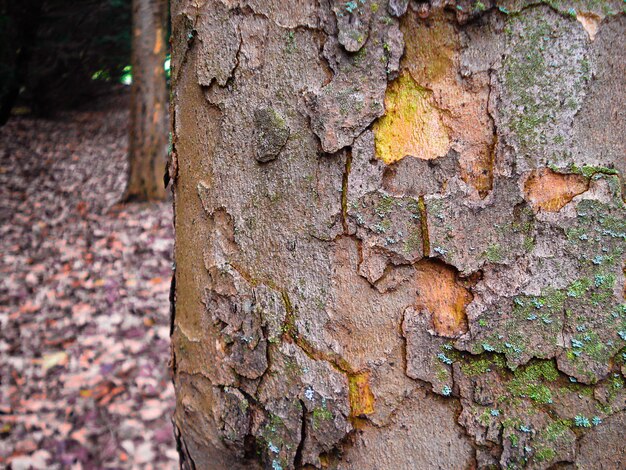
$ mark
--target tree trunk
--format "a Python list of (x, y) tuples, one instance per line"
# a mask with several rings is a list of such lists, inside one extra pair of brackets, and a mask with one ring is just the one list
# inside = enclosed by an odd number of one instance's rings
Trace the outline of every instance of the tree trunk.
[(169, 167), (174, 186), (176, 237), (171, 359), (178, 404), (174, 419), (183, 469), (296, 469), (563, 468), (617, 468), (624, 463), (626, 305), (624, 301), (626, 219), (622, 182), (626, 167), (624, 137), (625, 20), (620, 2), (556, 2), (526, 6), (521, 2), (462, 2), (446, 5), (402, 1), (290, 1), (180, 0), (173, 9), (173, 79), (174, 149)]
[(131, 92), (131, 102), (129, 146), (129, 179), (124, 199), (130, 201), (163, 200), (166, 194), (163, 182), (167, 149), (167, 138), (168, 132), (166, 112), (167, 97), (164, 64), (167, 49), (166, 43), (167, 2), (163, 0), (133, 0), (132, 59), (132, 68), (133, 80)]
[(3, 27), (0, 36), (1, 43), (0, 52), (0, 126), (4, 125), (10, 117), (12, 109), (20, 93), (20, 87), (24, 86), (27, 76), (29, 63), (33, 46), (36, 41), (42, 6), (42, 0), (22, 0), (18, 2), (7, 2), (0, 7), (0, 19)]

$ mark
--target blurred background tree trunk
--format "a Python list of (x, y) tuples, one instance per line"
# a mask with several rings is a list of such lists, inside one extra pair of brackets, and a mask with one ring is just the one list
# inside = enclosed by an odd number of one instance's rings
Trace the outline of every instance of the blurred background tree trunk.
[(180, 0), (173, 7), (173, 153), (169, 167), (174, 186), (176, 267), (172, 327), (172, 364), (178, 404), (174, 419), (183, 469), (348, 469), (585, 468), (623, 467), (626, 321), (624, 278), (626, 219), (621, 180), (625, 169), (624, 109), (625, 19), (621, 1), (595, 2), (455, 2), (271, 0), (264, 1)]
[(167, 51), (166, 30), (168, 8), (166, 0), (133, 0), (132, 52), (131, 54), (132, 76), (129, 151), (129, 178), (124, 200), (132, 201), (163, 200), (166, 195), (163, 179), (168, 144), (167, 103), (166, 80), (164, 66)]
[(2, 31), (0, 35), (0, 72), (3, 76), (0, 80), (0, 126), (5, 124), (18, 97), (20, 88), (25, 83), (30, 59), (33, 47), (37, 39), (37, 32), (42, 4), (42, 0), (25, 0), (17, 2), (7, 1), (0, 6), (0, 27)]
[(98, 0), (79, 2), (67, 0), (26, 0), (18, 2), (0, 2), (0, 122), (5, 121), (12, 111), (18, 115), (33, 115), (53, 119), (57, 113), (72, 109), (83, 108), (104, 96), (123, 95), (130, 80), (131, 0)]

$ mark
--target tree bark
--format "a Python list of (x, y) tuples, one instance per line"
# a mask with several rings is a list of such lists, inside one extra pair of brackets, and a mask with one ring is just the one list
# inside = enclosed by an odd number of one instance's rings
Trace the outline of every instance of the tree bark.
[(624, 16), (620, 2), (553, 2), (546, 4), (476, 2), (334, 1), (180, 0), (173, 6), (173, 152), (169, 167), (174, 186), (176, 238), (172, 320), (172, 364), (177, 403), (174, 421), (183, 468), (366, 469), (617, 467), (623, 464), (626, 342), (624, 160)]
[(129, 147), (129, 177), (124, 200), (131, 201), (163, 200), (166, 195), (163, 179), (168, 143), (168, 129), (166, 111), (167, 97), (164, 64), (167, 49), (166, 42), (167, 3), (163, 0), (133, 0), (132, 61), (133, 82), (131, 92), (131, 101)]

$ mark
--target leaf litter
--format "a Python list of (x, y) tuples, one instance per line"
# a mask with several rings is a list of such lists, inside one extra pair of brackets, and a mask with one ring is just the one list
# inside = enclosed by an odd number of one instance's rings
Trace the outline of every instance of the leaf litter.
[(14, 469), (174, 468), (178, 466), (171, 421), (175, 401), (169, 368), (169, 287), (172, 271), (173, 228), (170, 202), (123, 205), (118, 203), (125, 186), (128, 118), (123, 104), (113, 102), (88, 111), (65, 112), (51, 120), (22, 117), (13, 119), (0, 129), (0, 386), (0, 466)]

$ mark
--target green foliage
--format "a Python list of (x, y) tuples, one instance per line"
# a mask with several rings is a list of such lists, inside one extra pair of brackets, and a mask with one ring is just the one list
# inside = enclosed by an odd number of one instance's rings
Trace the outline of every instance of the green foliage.
[(121, 75), (119, 80), (121, 84), (127, 85), (131, 85), (132, 83), (132, 67), (131, 65), (127, 65), (122, 71), (122, 75)]

